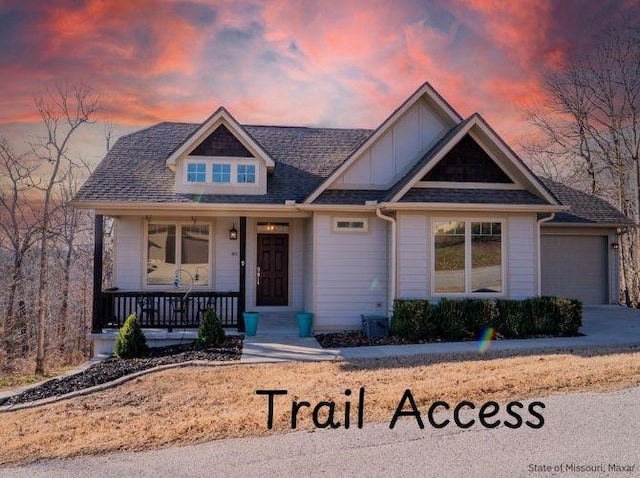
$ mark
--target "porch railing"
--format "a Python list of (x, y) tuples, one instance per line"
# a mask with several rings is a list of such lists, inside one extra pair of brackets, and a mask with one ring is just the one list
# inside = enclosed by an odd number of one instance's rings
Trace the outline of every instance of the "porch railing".
[(109, 290), (101, 292), (100, 308), (101, 328), (119, 328), (130, 314), (135, 312), (142, 327), (147, 328), (194, 328), (198, 327), (206, 309), (210, 308), (216, 311), (223, 327), (237, 327), (239, 322), (239, 305), (240, 292), (221, 292), (191, 291), (185, 296), (185, 291), (157, 292), (129, 292), (114, 290)]

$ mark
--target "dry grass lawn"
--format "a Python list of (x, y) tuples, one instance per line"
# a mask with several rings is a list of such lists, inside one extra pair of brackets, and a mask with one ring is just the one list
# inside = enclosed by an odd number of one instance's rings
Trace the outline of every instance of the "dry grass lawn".
[[(366, 387), (365, 423), (389, 422), (405, 388), (411, 390), (422, 412), (436, 399), (454, 404), (464, 399), (480, 404), (492, 399), (501, 402), (576, 391), (606, 391), (640, 385), (640, 352), (637, 348), (620, 350), (571, 351), (549, 354), (512, 356), (496, 354), (437, 357), (427, 356), (342, 362), (296, 363), (215, 367), (190, 367), (150, 374), (109, 390), (37, 408), (0, 414), (0, 464), (21, 463), (44, 458), (56, 458), (121, 450), (141, 450), (173, 445), (193, 444), (215, 439), (261, 435), (290, 431), (290, 409), (292, 400), (307, 400), (313, 403), (323, 400), (335, 400), (339, 417), (344, 409), (344, 389), (352, 389), (354, 410), (358, 387)], [(266, 397), (254, 394), (256, 389), (288, 389), (289, 396), (276, 398), (275, 428), (270, 432), (266, 426)], [(309, 411), (302, 411), (300, 429), (312, 429)], [(356, 413), (352, 410), (352, 427)]]

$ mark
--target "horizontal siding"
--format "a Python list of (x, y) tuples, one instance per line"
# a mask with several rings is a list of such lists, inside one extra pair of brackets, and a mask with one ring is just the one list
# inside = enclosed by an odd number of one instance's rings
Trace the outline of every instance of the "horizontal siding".
[(122, 217), (115, 219), (115, 236), (114, 281), (113, 285), (123, 291), (137, 291), (141, 289), (142, 281), (143, 232), (142, 223), (142, 218), (122, 216)]
[(397, 296), (401, 298), (426, 298), (429, 294), (429, 269), (428, 265), (429, 249), (428, 217), (420, 215), (414, 215), (400, 214), (398, 218), (397, 228), (398, 232), (398, 287)]
[(387, 225), (381, 220), (369, 215), (370, 233), (362, 234), (333, 233), (333, 215), (316, 215), (314, 229), (315, 243), (316, 284), (316, 328), (321, 329), (340, 327), (356, 328), (360, 327), (360, 314), (380, 315), (385, 313), (386, 309), (388, 252), (387, 247)]
[(537, 226), (535, 215), (510, 215), (507, 224), (507, 259), (507, 290), (510, 298), (522, 298), (536, 295), (537, 287), (537, 243), (536, 238)]
[(213, 269), (215, 290), (220, 292), (233, 291), (239, 291), (239, 240), (233, 241), (229, 239), (229, 230), (235, 225), (235, 229), (239, 229), (239, 218), (219, 218), (215, 220), (213, 235), (214, 239), (213, 250), (214, 256)]

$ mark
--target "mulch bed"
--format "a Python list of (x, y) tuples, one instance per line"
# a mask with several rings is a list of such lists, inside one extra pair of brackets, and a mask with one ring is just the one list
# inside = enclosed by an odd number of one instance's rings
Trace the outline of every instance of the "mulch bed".
[(345, 332), (341, 333), (327, 333), (315, 335), (316, 339), (323, 348), (335, 348), (354, 347), (384, 345), (401, 345), (427, 343), (431, 341), (425, 340), (411, 340), (402, 338), (395, 336), (390, 336), (378, 338), (370, 338), (360, 332)]
[(58, 379), (52, 379), (40, 385), (8, 398), (1, 405), (10, 405), (30, 402), (51, 397), (58, 396), (115, 380), (127, 375), (162, 365), (186, 362), (195, 360), (218, 361), (228, 361), (239, 360), (241, 356), (243, 336), (228, 336), (221, 346), (196, 349), (193, 344), (172, 345), (164, 347), (150, 348), (148, 353), (145, 357), (130, 359), (109, 358), (90, 367), (80, 373)]

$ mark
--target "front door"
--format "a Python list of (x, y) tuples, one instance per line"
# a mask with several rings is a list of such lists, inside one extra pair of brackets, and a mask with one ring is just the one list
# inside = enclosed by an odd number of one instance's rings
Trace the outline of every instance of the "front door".
[(256, 306), (288, 306), (288, 234), (257, 234), (258, 245), (257, 250), (257, 268), (256, 281), (257, 287)]

